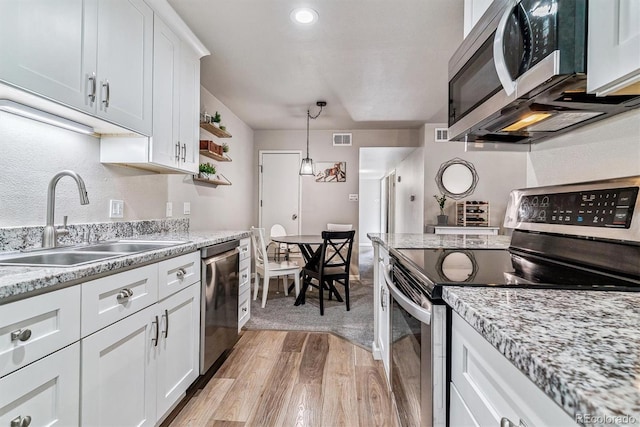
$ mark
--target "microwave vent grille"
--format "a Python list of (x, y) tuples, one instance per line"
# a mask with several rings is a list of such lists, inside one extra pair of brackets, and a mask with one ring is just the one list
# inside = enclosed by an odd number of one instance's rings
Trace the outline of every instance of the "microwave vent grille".
[(435, 142), (446, 142), (449, 140), (448, 129), (449, 128), (435, 128)]

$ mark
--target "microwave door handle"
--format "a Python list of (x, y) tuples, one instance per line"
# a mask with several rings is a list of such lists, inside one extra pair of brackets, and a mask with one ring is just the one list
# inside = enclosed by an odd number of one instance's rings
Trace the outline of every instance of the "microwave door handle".
[(521, 0), (509, 0), (506, 10), (499, 22), (494, 38), (493, 51), (494, 63), (498, 77), (504, 90), (508, 96), (512, 95), (516, 89), (516, 82), (512, 80), (506, 65), (503, 47), (505, 31), (509, 19), (512, 14), (514, 9)]

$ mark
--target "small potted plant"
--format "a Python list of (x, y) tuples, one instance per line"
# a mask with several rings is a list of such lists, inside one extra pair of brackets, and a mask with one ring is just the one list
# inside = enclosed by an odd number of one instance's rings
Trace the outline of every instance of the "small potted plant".
[(206, 179), (210, 179), (211, 177), (212, 176), (216, 174), (216, 167), (209, 163), (203, 163), (199, 165), (199, 173), (200, 177)]
[(219, 113), (219, 112), (216, 111), (216, 112), (212, 119), (213, 125), (218, 128), (220, 128), (221, 117)]
[(446, 200), (446, 195), (442, 194), (441, 196), (434, 195), (433, 197), (435, 198), (438, 203), (440, 211), (440, 215), (437, 216), (437, 225), (447, 225), (448, 221), (448, 215), (445, 214), (444, 209), (445, 203), (447, 199)]
[(229, 145), (227, 143), (223, 143), (222, 145), (222, 149), (223, 153), (228, 153), (229, 151)]

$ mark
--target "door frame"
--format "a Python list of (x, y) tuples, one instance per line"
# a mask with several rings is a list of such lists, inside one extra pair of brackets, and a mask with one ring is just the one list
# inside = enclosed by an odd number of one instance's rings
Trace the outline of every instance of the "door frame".
[[(258, 168), (259, 182), (259, 189), (257, 205), (258, 205), (258, 227), (262, 229), (262, 207), (261, 203), (263, 190), (263, 172), (262, 174), (263, 158), (264, 154), (298, 154), (298, 163), (301, 163), (302, 159), (302, 150), (259, 150)], [(302, 177), (298, 175), (298, 227), (298, 234), (301, 234), (302, 224)]]

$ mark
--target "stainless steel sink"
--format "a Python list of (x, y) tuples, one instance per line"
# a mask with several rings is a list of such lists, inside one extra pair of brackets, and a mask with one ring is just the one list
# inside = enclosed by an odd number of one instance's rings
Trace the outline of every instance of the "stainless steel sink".
[(147, 241), (121, 240), (120, 241), (106, 242), (87, 246), (65, 247), (36, 251), (29, 253), (22, 253), (0, 256), (0, 265), (9, 266), (65, 267), (74, 266), (103, 260), (131, 254), (165, 248), (186, 243), (183, 241)]

